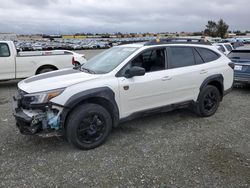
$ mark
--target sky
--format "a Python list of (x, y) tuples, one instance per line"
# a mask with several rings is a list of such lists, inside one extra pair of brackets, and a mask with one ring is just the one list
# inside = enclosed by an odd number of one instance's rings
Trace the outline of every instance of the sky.
[(250, 5), (250, 0), (0, 0), (0, 32), (23, 34), (36, 34), (40, 33), (47, 34), (73, 34), (79, 32), (104, 33), (125, 32), (151, 32), (155, 33), (162, 32), (179, 32), (183, 31), (190, 32), (203, 31), (208, 20), (213, 20), (217, 21), (221, 18), (228, 24), (230, 30), (250, 30), (250, 13), (249, 9)]

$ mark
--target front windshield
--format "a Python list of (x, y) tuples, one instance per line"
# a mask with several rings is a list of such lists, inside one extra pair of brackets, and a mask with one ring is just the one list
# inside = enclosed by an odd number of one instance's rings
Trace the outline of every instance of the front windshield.
[(81, 66), (81, 69), (84, 70), (88, 70), (88, 72), (92, 72), (98, 74), (102, 74), (107, 73), (113, 70), (127, 58), (134, 52), (138, 49), (134, 47), (114, 47), (110, 49), (103, 52), (87, 61), (86, 63)]

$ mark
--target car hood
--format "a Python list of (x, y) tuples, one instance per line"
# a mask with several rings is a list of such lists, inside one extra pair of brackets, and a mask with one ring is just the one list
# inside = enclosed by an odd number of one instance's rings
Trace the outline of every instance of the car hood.
[(51, 90), (56, 89), (63, 88), (82, 82), (87, 81), (101, 77), (101, 75), (95, 74), (91, 74), (87, 73), (77, 70), (70, 68), (72, 69), (65, 69), (42, 74), (28, 78), (18, 83), (18, 88), (28, 93), (33, 93)]

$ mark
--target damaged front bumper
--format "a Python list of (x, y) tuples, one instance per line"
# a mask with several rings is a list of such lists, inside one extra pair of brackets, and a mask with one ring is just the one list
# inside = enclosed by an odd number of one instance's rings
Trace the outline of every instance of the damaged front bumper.
[(25, 109), (23, 108), (21, 103), (21, 99), (17, 97), (14, 97), (13, 104), (12, 109), (13, 107), (13, 113), (16, 120), (16, 124), (21, 133), (27, 135), (36, 135), (48, 137), (53, 136), (62, 136), (63, 134), (62, 127), (61, 129), (60, 122), (60, 115), (63, 109), (63, 108), (58, 105), (49, 103), (47, 104), (42, 104), (34, 109), (30, 108), (31, 109)]

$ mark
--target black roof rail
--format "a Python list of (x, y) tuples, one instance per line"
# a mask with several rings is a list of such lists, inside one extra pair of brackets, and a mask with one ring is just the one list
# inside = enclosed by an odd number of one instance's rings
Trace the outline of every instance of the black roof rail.
[(145, 43), (144, 46), (154, 45), (169, 44), (199, 44), (206, 45), (210, 45), (212, 44), (208, 41), (206, 41), (203, 39), (187, 38), (166, 38), (162, 39), (156, 39)]

